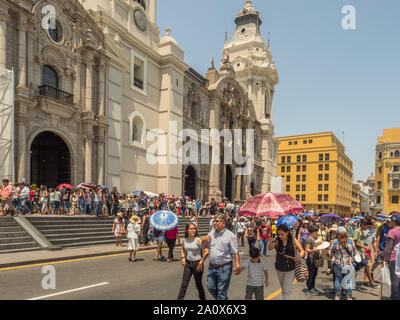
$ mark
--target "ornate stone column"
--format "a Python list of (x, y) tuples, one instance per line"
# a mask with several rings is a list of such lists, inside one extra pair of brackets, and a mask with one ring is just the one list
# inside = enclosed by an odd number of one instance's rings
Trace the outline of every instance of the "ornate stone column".
[(26, 69), (26, 51), (27, 29), (27, 19), (25, 16), (21, 15), (19, 17), (18, 25), (17, 23), (18, 37), (19, 41), (18, 42), (18, 83), (17, 87), (26, 87), (27, 77), (26, 79), (27, 74)]
[(99, 105), (98, 114), (101, 118), (102, 117), (104, 116), (105, 106), (105, 101), (104, 97), (105, 93), (105, 72), (106, 68), (104, 60), (104, 58), (101, 58), (100, 61), (98, 68), (99, 72), (99, 91), (98, 89), (99, 97), (98, 101)]
[(6, 42), (7, 22), (9, 18), (8, 15), (8, 8), (6, 7), (0, 7), (0, 67), (5, 68), (6, 68)]
[(104, 171), (105, 163), (104, 165), (105, 157), (104, 153), (105, 147), (105, 143), (104, 130), (103, 128), (99, 128), (99, 137), (97, 137), (97, 142), (96, 140), (98, 154), (97, 155), (97, 170), (98, 168), (97, 177), (97, 183), (101, 185), (104, 185)]
[(16, 166), (17, 172), (15, 176), (16, 176), (19, 182), (21, 182), (23, 178), (28, 179), (25, 175), (26, 169), (26, 130), (25, 123), (23, 119), (19, 119), (16, 121), (17, 131), (17, 144), (16, 148), (17, 152), (16, 157)]
[(74, 59), (74, 63), (75, 63), (73, 76), (74, 82), (74, 104), (77, 105), (81, 102), (81, 61), (80, 57), (76, 56)]
[[(211, 165), (209, 190), (209, 197), (214, 198), (218, 201), (222, 198), (222, 194), (220, 189), (219, 180), (219, 164), (215, 163), (217, 159), (215, 154), (211, 154), (211, 161), (212, 161)], [(210, 110), (210, 129), (218, 129), (220, 109), (218, 103), (214, 101), (213, 105)], [(211, 144), (213, 139), (210, 138)], [(220, 144), (219, 140), (217, 143)]]
[(93, 183), (92, 176), (92, 162), (93, 138), (95, 138), (91, 135), (86, 135), (85, 137), (84, 135), (85, 149), (85, 182), (89, 183)]
[(86, 68), (86, 75), (85, 82), (86, 86), (85, 101), (85, 112), (89, 111), (93, 112), (92, 97), (92, 83), (93, 63), (93, 56), (89, 53), (85, 56), (84, 61)]

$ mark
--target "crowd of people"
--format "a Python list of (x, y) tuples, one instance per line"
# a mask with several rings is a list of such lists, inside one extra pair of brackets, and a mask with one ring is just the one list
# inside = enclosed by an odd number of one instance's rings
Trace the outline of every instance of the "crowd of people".
[[(356, 287), (355, 276), (357, 271), (364, 274), (364, 286), (378, 289), (380, 285), (373, 274), (377, 267), (387, 265), (390, 271), (392, 300), (399, 300), (400, 284), (400, 275), (396, 268), (400, 270), (400, 214), (393, 214), (387, 219), (365, 218), (356, 223), (333, 219), (328, 223), (320, 223), (318, 217), (311, 217), (307, 220), (299, 219), (298, 223), (290, 227), (284, 224), (276, 226), (277, 220), (265, 217), (257, 218), (247, 218), (227, 213), (221, 213), (211, 218), (209, 234), (201, 239), (198, 234), (196, 221), (187, 224), (181, 247), (181, 258), (184, 269), (181, 287), (178, 299), (184, 299), (191, 276), (194, 277), (200, 300), (205, 298), (202, 280), (204, 262), (208, 256), (210, 264), (207, 273), (207, 289), (216, 300), (226, 300), (232, 274), (237, 275), (248, 268), (248, 279), (244, 297), (248, 299), (264, 299), (264, 288), (268, 286), (268, 270), (261, 257), (271, 251), (275, 251), (275, 271), (281, 287), (283, 300), (290, 300), (294, 279), (301, 277), (298, 273), (304, 260), (306, 276), (303, 278), (306, 286), (305, 295), (316, 296), (324, 294), (316, 288), (318, 274), (326, 261), (327, 265), (326, 274), (332, 276), (332, 291), (335, 300), (352, 300), (353, 291)], [(249, 246), (249, 258), (241, 266), (238, 252), (240, 245), (244, 245), (246, 239)], [(162, 236), (157, 244), (161, 244), (165, 237), (171, 253), (171, 247), (165, 234), (161, 232)], [(157, 251), (156, 259), (162, 256), (162, 252)], [(168, 255), (168, 262), (172, 261)]]
[[(356, 221), (332, 218), (328, 223), (321, 223), (319, 215), (304, 218), (300, 215), (296, 224), (289, 226), (283, 224), (277, 225), (277, 219), (262, 217), (246, 217), (238, 215), (240, 203), (232, 203), (226, 200), (218, 202), (213, 199), (209, 202), (192, 199), (186, 196), (174, 197), (163, 194), (150, 196), (143, 192), (132, 194), (120, 194), (115, 186), (111, 191), (103, 187), (69, 189), (65, 188), (48, 190), (44, 185), (39, 188), (21, 183), (12, 185), (4, 178), (0, 193), (0, 215), (8, 213), (22, 215), (35, 213), (46, 214), (64, 214), (68, 215), (87, 214), (98, 216), (115, 216), (112, 231), (115, 236), (117, 246), (122, 246), (122, 238), (126, 236), (128, 241), (129, 261), (135, 262), (139, 246), (156, 245), (156, 251), (153, 261), (161, 261), (174, 262), (174, 245), (182, 243), (181, 252), (181, 260), (184, 269), (178, 299), (184, 299), (192, 274), (201, 300), (205, 300), (205, 292), (202, 283), (204, 263), (208, 257), (210, 263), (207, 272), (207, 289), (216, 300), (226, 300), (232, 274), (238, 275), (248, 268), (248, 278), (244, 299), (264, 299), (264, 287), (268, 286), (269, 273), (261, 257), (268, 256), (268, 251), (275, 251), (275, 271), (281, 287), (284, 300), (290, 300), (294, 278), (306, 283), (306, 295), (317, 296), (323, 293), (317, 289), (317, 277), (325, 261), (327, 265), (326, 275), (332, 275), (332, 286), (335, 300), (345, 299), (352, 300), (352, 292), (356, 289), (355, 278), (356, 271), (364, 274), (364, 286), (375, 288), (381, 286), (374, 274), (378, 266), (389, 269), (391, 286), (391, 299), (400, 300), (400, 213), (394, 213), (386, 218), (367, 217)], [(149, 222), (150, 216), (159, 210), (168, 210), (179, 216), (189, 216), (190, 220), (181, 241), (177, 227), (165, 232), (152, 228)], [(210, 231), (207, 236), (201, 238), (198, 233), (198, 220), (199, 216), (210, 216)], [(249, 246), (249, 258), (241, 266), (239, 255), (239, 246), (245, 247), (245, 239)], [(164, 242), (168, 247), (168, 257), (164, 257), (162, 252)]]
[(178, 197), (162, 194), (150, 196), (143, 192), (133, 194), (120, 193), (117, 187), (109, 188), (104, 186), (82, 187), (71, 189), (64, 186), (60, 188), (48, 188), (44, 186), (27, 185), (26, 183), (20, 183), (10, 184), (9, 179), (4, 179), (0, 191), (0, 215), (23, 215), (40, 214), (45, 215), (49, 214), (54, 215), (91, 215), (99, 217), (110, 216), (115, 216), (121, 212), (138, 212), (144, 209), (148, 210), (152, 212), (159, 210), (167, 210), (172, 211), (180, 216), (189, 216), (193, 214), (196, 216), (209, 216), (221, 212), (237, 212), (240, 207), (240, 203), (234, 204), (227, 200), (218, 202), (213, 199), (210, 201), (206, 201), (198, 199), (192, 199), (183, 195)]

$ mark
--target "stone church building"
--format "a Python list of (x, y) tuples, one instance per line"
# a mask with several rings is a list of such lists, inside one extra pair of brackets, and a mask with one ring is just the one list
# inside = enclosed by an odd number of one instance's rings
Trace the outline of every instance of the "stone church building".
[[(15, 72), (15, 180), (52, 186), (64, 181), (76, 185), (83, 182), (116, 186), (123, 192), (143, 190), (174, 195), (186, 194), (192, 197), (204, 199), (225, 197), (231, 200), (246, 199), (249, 195), (270, 191), (271, 177), (277, 174), (277, 142), (274, 135), (273, 114), (274, 89), (279, 81), (269, 44), (265, 44), (260, 33), (261, 17), (248, 0), (235, 19), (236, 29), (230, 43), (226, 37), (219, 69), (213, 59), (207, 74), (202, 76), (185, 63), (183, 51), (168, 28), (162, 38), (156, 23), (156, 0), (102, 0), (30, 1), (0, 0), (0, 65)], [(236, 175), (237, 164), (180, 164), (178, 156), (174, 153), (170, 141), (177, 141), (178, 151), (183, 143), (175, 131), (170, 130), (170, 122), (176, 123), (178, 132), (185, 128), (190, 128), (200, 135), (202, 129), (232, 130), (241, 129), (254, 129), (254, 169), (250, 175)], [(147, 158), (150, 145), (149, 132), (164, 132), (167, 143), (157, 154), (170, 160), (165, 163), (151, 163)], [(55, 12), (55, 24), (50, 28), (42, 28), (49, 21), (45, 5), (52, 5)], [(243, 151), (248, 142), (243, 138)]]

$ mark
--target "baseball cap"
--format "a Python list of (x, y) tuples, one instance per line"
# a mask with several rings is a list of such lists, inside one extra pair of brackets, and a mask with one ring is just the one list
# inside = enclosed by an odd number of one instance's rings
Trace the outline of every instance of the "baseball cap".
[(399, 225), (400, 225), (400, 214), (395, 214), (391, 216), (390, 219), (391, 221)]

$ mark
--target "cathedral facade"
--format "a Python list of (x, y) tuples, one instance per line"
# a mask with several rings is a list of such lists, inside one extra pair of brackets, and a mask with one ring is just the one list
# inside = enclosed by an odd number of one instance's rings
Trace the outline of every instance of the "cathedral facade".
[[(230, 42), (227, 38), (223, 46), (221, 63), (217, 67), (214, 58), (205, 76), (201, 75), (185, 63), (184, 53), (168, 28), (162, 38), (156, 23), (156, 0), (76, 0), (39, 2), (28, 0), (16, 2), (0, 0), (0, 65), (15, 72), (15, 147), (16, 181), (24, 179), (31, 183), (53, 185), (64, 182), (76, 185), (84, 181), (115, 187), (126, 193), (141, 190), (177, 195), (186, 194), (193, 198), (238, 200), (270, 190), (271, 178), (277, 174), (277, 142), (274, 135), (273, 114), (274, 90), (279, 81), (269, 44), (265, 44), (260, 34), (261, 17), (248, 0), (235, 19), (236, 29)], [(224, 137), (217, 141), (208, 138), (206, 147), (215, 159), (214, 147), (220, 143), (220, 163), (197, 161), (182, 163), (185, 142), (191, 139), (202, 149), (205, 141), (200, 139), (204, 129), (215, 129), (219, 132), (244, 132), (240, 143), (244, 153), (249, 143), (254, 144), (253, 167), (249, 175), (236, 174), (244, 163), (224, 162)], [(149, 161), (149, 152), (156, 139), (166, 142), (154, 152), (167, 161)], [(192, 137), (183, 137), (178, 133), (188, 128), (196, 134)], [(55, 10), (55, 19), (49, 20), (47, 16), (49, 3)], [(254, 139), (250, 142), (245, 135), (247, 129), (254, 129)], [(51, 28), (43, 28), (43, 21), (55, 23)]]

